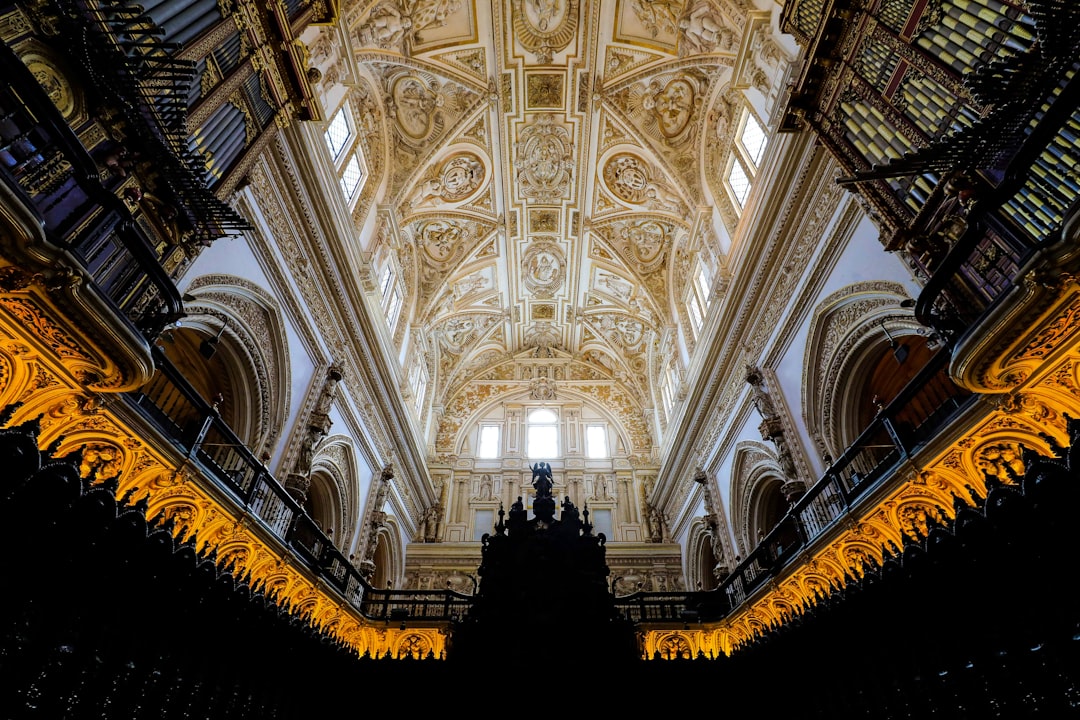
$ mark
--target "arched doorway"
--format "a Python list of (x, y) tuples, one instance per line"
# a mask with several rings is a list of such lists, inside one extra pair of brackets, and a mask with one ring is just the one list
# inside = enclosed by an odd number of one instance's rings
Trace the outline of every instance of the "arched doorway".
[(376, 588), (387, 588), (393, 579), (391, 550), (389, 546), (389, 536), (385, 533), (381, 533), (377, 536), (378, 542), (374, 556), (375, 569), (371, 581), (372, 586)]
[[(236, 377), (235, 366), (227, 360), (228, 352), (221, 349), (230, 342), (224, 333), (227, 326), (224, 320), (213, 318), (190, 326), (174, 328), (163, 333), (158, 342), (158, 346), (176, 372), (174, 373), (159, 369), (149, 383), (143, 388), (142, 393), (166, 414), (168, 418), (180, 428), (187, 439), (194, 439), (205, 418), (205, 412), (197, 406), (182, 388), (175, 375), (182, 377), (184, 382), (207, 406), (216, 407), (220, 419), (235, 432), (242, 428), (235, 400), (238, 391), (243, 394), (243, 380)], [(210, 323), (218, 323), (216, 332)]]
[[(893, 338), (890, 343), (885, 337), (869, 360), (870, 369), (861, 388), (855, 393), (855, 397), (862, 397), (867, 400), (854, 409), (857, 417), (856, 426), (860, 431), (870, 425), (879, 409), (888, 405), (933, 357), (934, 351), (930, 349), (927, 339), (920, 335), (907, 335)], [(916, 408), (908, 408), (895, 418), (900, 422), (918, 420), (910, 416), (916, 412)]]

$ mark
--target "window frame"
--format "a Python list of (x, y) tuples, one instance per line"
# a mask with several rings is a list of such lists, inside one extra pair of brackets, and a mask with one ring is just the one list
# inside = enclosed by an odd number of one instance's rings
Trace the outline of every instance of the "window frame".
[(685, 304), (691, 320), (691, 328), (694, 338), (698, 337), (707, 316), (710, 304), (712, 278), (707, 264), (699, 257), (696, 262), (695, 271), (686, 296)]
[[(337, 166), (352, 142), (355, 142), (355, 135), (350, 119), (349, 104), (346, 100), (334, 114), (323, 133), (324, 141), (330, 154), (332, 162)], [(330, 134), (337, 124), (340, 117), (345, 130), (345, 135), (339, 146), (335, 149)]]
[[(476, 458), (481, 459), (498, 459), (501, 453), (501, 442), (502, 440), (501, 425), (496, 423), (481, 423), (478, 429)], [(494, 439), (491, 443), (491, 448), (492, 454), (485, 454), (485, 431), (494, 431)]]
[[(585, 458), (597, 460), (611, 458), (607, 425), (602, 423), (587, 423), (585, 426)], [(602, 445), (602, 451), (599, 455), (593, 451), (593, 442), (592, 435), (597, 434)]]
[(398, 280), (398, 274), (392, 259), (387, 257), (381, 269), (379, 278), (380, 304), (387, 322), (388, 327), (393, 331), (399, 318), (403, 302), (403, 297)]
[[(743, 106), (739, 121), (733, 140), (732, 150), (725, 165), (723, 176), (723, 185), (740, 215), (750, 195), (770, 141), (768, 128), (760, 122), (749, 106)], [(756, 151), (752, 152), (746, 143), (747, 129), (750, 125), (762, 135)], [(741, 193), (732, 181), (732, 175), (737, 168), (747, 183)]]
[(409, 385), (414, 397), (414, 402), (416, 410), (418, 416), (422, 415), (427, 393), (429, 381), (427, 371), (421, 355), (418, 352), (414, 359), (410, 370)]
[[(341, 191), (346, 204), (350, 205), (358, 198), (367, 176), (366, 166), (360, 146), (359, 137), (350, 108), (349, 103), (346, 99), (333, 115), (323, 134), (323, 140), (331, 157), (331, 163), (338, 178)], [(343, 117), (348, 133), (338, 148), (332, 146), (329, 134), (339, 117)]]
[[(525, 430), (525, 456), (530, 460), (551, 460), (559, 457), (559, 415), (555, 410), (545, 407), (537, 407), (529, 410), (526, 415)], [(553, 447), (551, 454), (535, 454), (532, 449), (534, 430), (548, 429), (552, 431), (551, 443)], [(553, 416), (554, 420), (550, 422), (540, 422), (534, 421), (533, 416), (538, 413), (549, 413)]]
[[(348, 158), (344, 164), (339, 170), (339, 180), (343, 195), (348, 202), (355, 198), (362, 184), (364, 177), (363, 167), (358, 152), (354, 151), (349, 154)], [(351, 187), (347, 187), (350, 181), (349, 174), (355, 171), (355, 177), (351, 182)]]

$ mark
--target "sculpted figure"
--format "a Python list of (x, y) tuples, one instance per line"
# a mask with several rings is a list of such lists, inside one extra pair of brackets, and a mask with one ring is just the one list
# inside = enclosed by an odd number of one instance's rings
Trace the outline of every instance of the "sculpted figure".
[(549, 464), (545, 462), (539, 462), (532, 465), (533, 473), (533, 477), (532, 484), (537, 493), (537, 497), (550, 497), (553, 485), (551, 469)]

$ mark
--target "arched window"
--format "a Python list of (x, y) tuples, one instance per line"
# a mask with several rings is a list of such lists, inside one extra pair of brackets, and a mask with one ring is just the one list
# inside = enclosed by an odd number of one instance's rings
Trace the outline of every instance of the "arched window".
[(558, 457), (559, 453), (558, 436), (558, 416), (554, 411), (547, 409), (536, 409), (529, 412), (527, 424), (526, 448), (527, 456), (532, 459), (552, 459)]

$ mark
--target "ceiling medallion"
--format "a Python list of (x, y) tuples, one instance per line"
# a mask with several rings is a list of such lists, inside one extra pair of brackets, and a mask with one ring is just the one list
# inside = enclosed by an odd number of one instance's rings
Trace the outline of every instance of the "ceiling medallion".
[(619, 237), (625, 244), (630, 254), (639, 264), (642, 270), (647, 272), (655, 269), (659, 261), (663, 260), (664, 252), (669, 244), (670, 225), (652, 220), (643, 220), (638, 222), (629, 223), (622, 227), (619, 233)]
[(523, 256), (523, 282), (527, 289), (538, 297), (551, 297), (562, 285), (565, 273), (565, 257), (557, 243), (547, 239), (535, 239), (530, 243)]
[(436, 335), (439, 339), (442, 346), (452, 352), (459, 354), (475, 341), (479, 333), (490, 323), (489, 319), (468, 315), (452, 317), (443, 322), (436, 330)]
[(659, 83), (654, 83), (650, 86), (644, 107), (652, 112), (660, 132), (666, 140), (671, 141), (682, 135), (689, 125), (696, 109), (700, 105), (700, 101), (696, 96), (695, 86), (687, 79), (678, 77), (671, 80), (661, 89)]
[(536, 55), (539, 63), (546, 64), (551, 62), (553, 53), (561, 50), (567, 46), (576, 34), (578, 22), (578, 0), (513, 0), (513, 23), (516, 38), (525, 48)]
[(545, 113), (538, 116), (536, 122), (522, 129), (516, 147), (517, 157), (514, 165), (518, 168), (519, 190), (523, 198), (530, 198), (542, 202), (552, 202), (563, 198), (568, 192), (573, 164), (570, 151), (571, 139), (567, 128), (555, 125), (552, 114)]
[(642, 159), (634, 155), (626, 153), (616, 155), (609, 159), (604, 168), (604, 180), (610, 190), (620, 199), (633, 204), (643, 204), (647, 197), (647, 192), (649, 181), (646, 165)]
[(486, 169), (480, 158), (472, 152), (460, 152), (447, 157), (424, 181), (419, 184), (408, 199), (409, 208), (416, 209), (439, 205), (445, 203), (458, 203), (466, 200), (477, 192), (484, 185), (486, 178)]
[(665, 183), (655, 181), (652, 176), (653, 172), (646, 162), (638, 156), (630, 153), (617, 153), (606, 162), (603, 169), (603, 178), (608, 189), (619, 199), (626, 203), (666, 212), (680, 212), (682, 204)]
[(465, 199), (475, 192), (483, 183), (485, 176), (484, 166), (476, 155), (467, 152), (453, 155), (444, 162), (441, 168), (441, 197), (448, 202), (458, 202)]
[(400, 134), (407, 143), (416, 146), (421, 145), (442, 128), (441, 114), (437, 112), (438, 98), (433, 89), (419, 76), (409, 73), (399, 75), (390, 82), (389, 111)]
[(464, 243), (469, 237), (469, 232), (459, 224), (448, 220), (436, 220), (425, 223), (419, 228), (418, 237), (418, 244), (423, 247), (426, 255), (431, 261), (444, 266), (457, 258), (460, 254)]
[(602, 314), (591, 319), (598, 324), (602, 333), (614, 346), (629, 350), (637, 348), (645, 336), (645, 324), (635, 319), (624, 315), (610, 314)]

